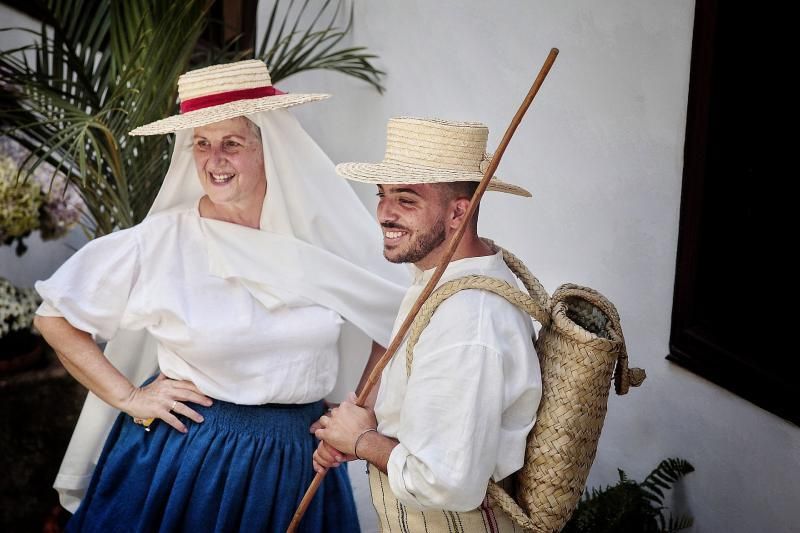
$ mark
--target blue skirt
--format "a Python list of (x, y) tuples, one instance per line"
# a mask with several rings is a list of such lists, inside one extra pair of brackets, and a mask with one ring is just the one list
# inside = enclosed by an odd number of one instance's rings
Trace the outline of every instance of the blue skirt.
[[(182, 416), (189, 433), (183, 434), (157, 419), (148, 433), (128, 415), (121, 414), (114, 424), (98, 463), (85, 498), (67, 525), (66, 531), (129, 532), (170, 532), (175, 531), (208, 532), (284, 532), (313, 477), (312, 456), (318, 442), (308, 428), (325, 411), (322, 402), (300, 405), (280, 405), (244, 406), (216, 400), (211, 407), (189, 404), (206, 419), (200, 425)], [(341, 467), (329, 471), (302, 520), (299, 530), (305, 532), (341, 532), (360, 531), (347, 470)]]

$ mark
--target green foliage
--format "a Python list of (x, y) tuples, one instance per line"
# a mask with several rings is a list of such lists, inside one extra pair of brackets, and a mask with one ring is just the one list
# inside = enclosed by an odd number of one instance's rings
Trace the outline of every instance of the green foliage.
[(75, 184), (88, 209), (90, 230), (96, 235), (106, 234), (119, 227), (129, 227), (142, 219), (152, 202), (169, 164), (170, 137), (166, 136), (128, 137), (127, 132), (134, 127), (171, 115), (175, 110), (177, 76), (186, 70), (194, 44), (203, 28), (206, 2), (162, 2), (158, 0), (128, 0), (121, 2), (110, 0), (59, 0), (48, 3), (36, 43), (28, 48), (0, 52), (0, 76), (3, 86), (0, 95), (0, 122), (3, 132), (31, 151), (30, 160), (21, 166), (32, 172), (45, 161)]
[[(75, 185), (86, 206), (84, 225), (94, 237), (134, 225), (144, 218), (158, 191), (170, 161), (172, 135), (128, 137), (128, 130), (177, 113), (177, 77), (188, 70), (192, 57), (215, 62), (241, 59), (254, 51), (237, 52), (232, 44), (222, 49), (206, 50), (197, 56), (196, 44), (208, 20), (209, 0), (187, 0), (179, 2), (156, 0), (50, 0), (42, 9), (44, 20), (32, 46), (0, 52), (0, 134), (14, 139), (30, 151), (32, 156), (21, 165), (24, 180), (45, 162)], [(379, 80), (382, 73), (369, 62), (374, 56), (361, 47), (336, 49), (352, 26), (352, 6), (348, 24), (343, 30), (334, 25), (344, 2), (325, 1), (315, 13), (306, 12), (310, 0), (274, 2), (259, 55), (270, 66), (273, 83), (298, 72), (314, 69), (332, 69), (363, 80), (382, 90)]]
[(683, 476), (694, 471), (694, 466), (682, 459), (673, 458), (662, 461), (641, 483), (630, 480), (623, 471), (619, 469), (619, 480), (617, 484), (603, 489), (594, 488), (585, 494), (562, 533), (653, 533), (657, 532), (670, 533), (690, 527), (694, 521), (688, 516), (673, 517), (671, 514), (665, 515), (666, 508), (664, 504), (665, 493)]
[[(337, 71), (360, 79), (370, 84), (381, 93), (384, 89), (379, 80), (386, 73), (374, 67), (370, 61), (378, 57), (368, 52), (365, 47), (336, 48), (352, 28), (353, 18), (353, 6), (351, 5), (347, 26), (342, 29), (335, 26), (335, 22), (343, 8), (343, 2), (339, 0), (335, 4), (330, 0), (326, 0), (315, 14), (306, 14), (309, 0), (298, 1), (290, 0), (281, 17), (281, 0), (276, 0), (267, 22), (267, 26), (256, 57), (264, 60), (269, 67), (273, 83), (277, 82), (299, 72), (317, 69), (325, 69)], [(327, 17), (328, 22), (322, 26), (321, 21)], [(302, 23), (310, 18), (311, 22), (306, 25)], [(293, 8), (302, 3), (298, 9)]]

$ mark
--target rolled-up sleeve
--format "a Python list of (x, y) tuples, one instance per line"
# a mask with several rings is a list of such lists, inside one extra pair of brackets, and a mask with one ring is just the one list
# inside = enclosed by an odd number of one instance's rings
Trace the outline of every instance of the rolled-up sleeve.
[(390, 455), (387, 468), (391, 489), (400, 501), (412, 508), (419, 509), (433, 508), (455, 511), (465, 511), (477, 508), (484, 498), (488, 481), (495, 467), (502, 419), (504, 382), (502, 355), (488, 347), (474, 344), (450, 346), (415, 359), (403, 405), (397, 445)]
[(97, 340), (110, 340), (125, 321), (127, 304), (140, 273), (139, 247), (134, 230), (124, 230), (94, 240), (87, 244), (66, 261), (49, 279), (37, 282), (34, 286), (44, 301), (36, 312), (41, 316), (62, 316), (74, 327), (90, 334)]

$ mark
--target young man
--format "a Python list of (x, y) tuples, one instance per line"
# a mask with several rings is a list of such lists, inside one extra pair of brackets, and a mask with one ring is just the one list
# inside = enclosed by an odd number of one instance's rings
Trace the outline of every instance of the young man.
[[(526, 438), (534, 422), (541, 394), (540, 366), (532, 343), (533, 328), (529, 316), (495, 294), (479, 290), (466, 290), (453, 295), (438, 308), (416, 345), (410, 375), (406, 369), (405, 341), (384, 371), (373, 409), (354, 406), (352, 397), (319, 421), (315, 434), (323, 441), (315, 454), (315, 468), (319, 471), (358, 457), (370, 462), (370, 486), (383, 530), (427, 531), (446, 530), (452, 525), (459, 531), (512, 530), (510, 521), (486, 501), (487, 482), (502, 480), (523, 466)], [(380, 201), (376, 212), (384, 234), (384, 256), (393, 263), (413, 263), (414, 280), (402, 303), (394, 329), (395, 333), (425, 286), (457, 229), (466, 223), (466, 231), (439, 284), (474, 273), (518, 284), (499, 253), (477, 236), (477, 215), (466, 221), (469, 202), (490, 156), (485, 153), (488, 130), (483, 124), (407, 118), (389, 120), (385, 160), (378, 164), (349, 163), (336, 166), (339, 173), (349, 179), (377, 184)], [(526, 190), (493, 178), (488, 189), (530, 197)]]

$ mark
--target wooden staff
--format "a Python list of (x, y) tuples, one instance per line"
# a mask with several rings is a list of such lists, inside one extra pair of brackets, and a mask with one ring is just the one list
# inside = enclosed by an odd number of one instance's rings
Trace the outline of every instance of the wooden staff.
[[(467, 224), (461, 225), (451, 239), (448, 248), (440, 260), (433, 274), (383, 355), (375, 365), (356, 401), (356, 405), (363, 406), (372, 389), (377, 382), (383, 370), (398, 349), (420, 309), (432, 292), (443, 274), (464, 234)], [(479, 202), (498, 166), (504, 152), (509, 142), (551, 68), (558, 54), (558, 49), (552, 48), (533, 84), (506, 131), (497, 149), (494, 153), (487, 169), (472, 198), (464, 220), (469, 222), (474, 214)], [(316, 474), (299, 505), (288, 528), (286, 533), (294, 533), (316, 492), (325, 476), (325, 471)]]

